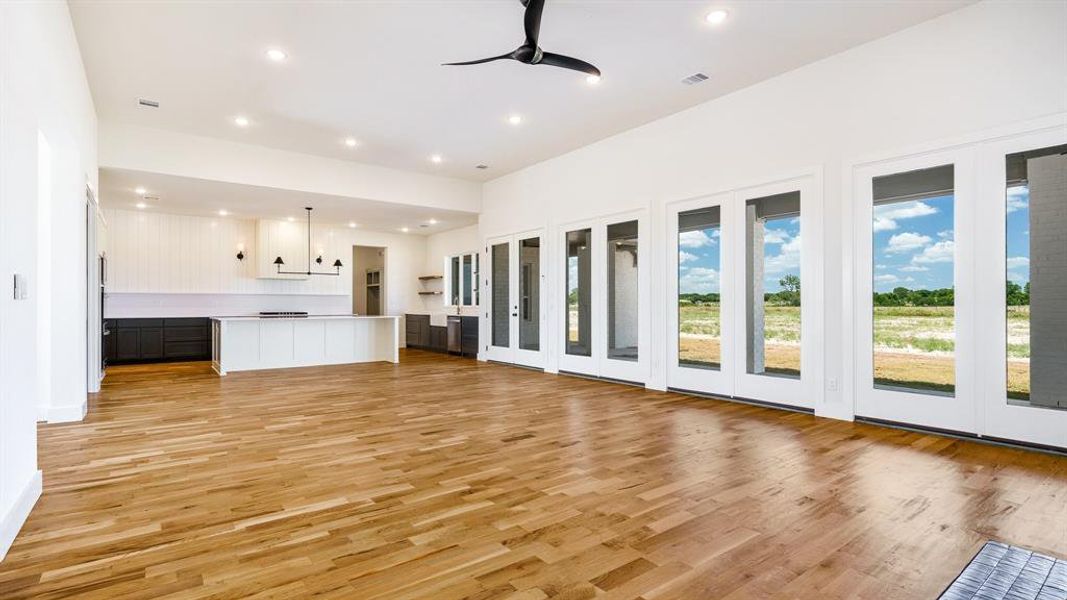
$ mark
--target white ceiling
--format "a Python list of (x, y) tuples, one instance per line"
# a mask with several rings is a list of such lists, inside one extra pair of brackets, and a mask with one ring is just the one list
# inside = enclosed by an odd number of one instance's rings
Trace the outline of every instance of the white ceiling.
[[(448, 0), (336, 2), (269, 1), (237, 2), (70, 0), (71, 9), (99, 118), (307, 153), (476, 180), (490, 179), (705, 101), (969, 4), (971, 0), (760, 1), (742, 0), (673, 1), (547, 0), (541, 31), (542, 48), (591, 61), (605, 73), (599, 86), (588, 86), (583, 75), (562, 69), (504, 61), (477, 66), (445, 67), (438, 64), (506, 53), (522, 43), (522, 7), (518, 0)], [(729, 20), (716, 28), (702, 20), (711, 8), (728, 8)], [(268, 47), (282, 47), (290, 57), (282, 64), (271, 63), (263, 56)], [(711, 79), (695, 86), (681, 85), (680, 79), (699, 71)], [(252, 126), (242, 130), (231, 123), (236, 114), (248, 116)], [(160, 101), (160, 109), (139, 108), (138, 96)], [(505, 122), (510, 113), (521, 113), (525, 121), (518, 128)], [(341, 143), (349, 134), (360, 142), (354, 150)], [(438, 152), (445, 162), (434, 166), (427, 158)], [(473, 167), (481, 162), (491, 166), (484, 172)]]
[[(477, 214), (465, 212), (435, 209), (392, 203), (247, 185), (103, 167), (100, 171), (100, 203), (107, 208), (185, 215), (219, 217), (219, 210), (226, 210), (231, 219), (253, 219), (257, 218), (284, 219), (290, 217), (301, 221), (306, 218), (303, 207), (314, 207), (312, 218), (314, 223), (344, 226), (354, 221), (359, 229), (395, 232), (406, 226), (412, 234), (428, 235), (477, 223)], [(145, 188), (147, 198), (143, 200), (136, 190), (139, 186)], [(147, 205), (143, 210), (135, 206), (142, 201)]]

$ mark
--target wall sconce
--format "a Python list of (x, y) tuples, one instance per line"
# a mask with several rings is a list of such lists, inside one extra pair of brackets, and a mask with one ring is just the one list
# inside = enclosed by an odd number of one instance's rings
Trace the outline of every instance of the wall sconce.
[(243, 261), (245, 254), (244, 255), (245, 246), (243, 243), (239, 243), (236, 248), (237, 250), (236, 258), (240, 261)]
[(315, 260), (316, 263), (320, 265), (323, 263), (323, 259), (324, 249), (321, 245), (316, 248), (317, 257)]

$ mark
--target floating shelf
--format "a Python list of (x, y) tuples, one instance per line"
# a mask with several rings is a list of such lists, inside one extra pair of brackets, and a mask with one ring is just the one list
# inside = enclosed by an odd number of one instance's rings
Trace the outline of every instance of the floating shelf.
[(436, 280), (443, 279), (443, 275), (428, 275), (424, 276), (420, 276), (417, 278), (421, 281), (423, 281)]
[(417, 293), (420, 295), (441, 295), (444, 293), (441, 291), (421, 291)]

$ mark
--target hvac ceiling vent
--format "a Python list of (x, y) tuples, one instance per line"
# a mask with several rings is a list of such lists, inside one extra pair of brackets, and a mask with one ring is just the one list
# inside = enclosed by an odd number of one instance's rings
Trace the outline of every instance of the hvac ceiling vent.
[(474, 168), (481, 170), (485, 170), (489, 168), (488, 165), (484, 164), (479, 164)]
[(680, 81), (686, 85), (694, 85), (700, 83), (709, 79), (709, 78), (706, 74), (698, 72), (685, 78)]
[(160, 102), (144, 98), (139, 98), (138, 103), (140, 106), (152, 108), (159, 108), (159, 103)]

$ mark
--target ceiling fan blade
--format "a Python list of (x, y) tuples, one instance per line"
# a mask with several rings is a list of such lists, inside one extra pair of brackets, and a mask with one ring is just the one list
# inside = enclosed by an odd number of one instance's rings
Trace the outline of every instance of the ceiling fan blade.
[(578, 59), (548, 52), (543, 52), (541, 59), (538, 64), (541, 64), (560, 67), (575, 70), (599, 77), (601, 73), (599, 69), (591, 64)]
[(514, 59), (513, 52), (502, 55), (469, 61), (449, 63), (442, 63), (443, 66), (456, 66), (480, 64), (505, 59)]
[(524, 18), (524, 23), (526, 38), (526, 44), (533, 47), (537, 47), (542, 14), (545, 0), (526, 0), (522, 2), (526, 8)]

